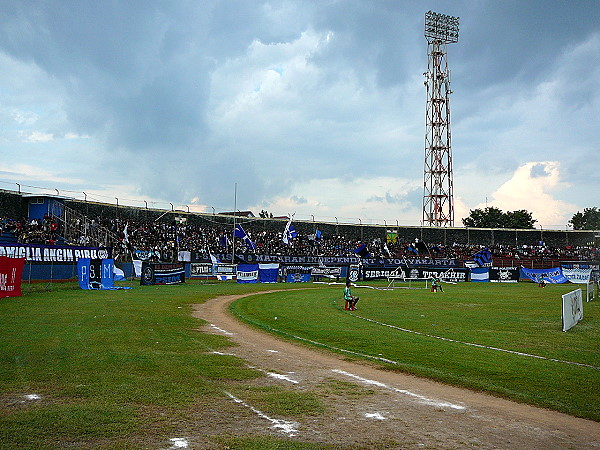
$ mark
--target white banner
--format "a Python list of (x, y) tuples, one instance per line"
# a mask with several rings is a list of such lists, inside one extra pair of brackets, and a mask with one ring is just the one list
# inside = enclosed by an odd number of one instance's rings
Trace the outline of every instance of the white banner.
[(567, 331), (578, 323), (583, 317), (582, 289), (578, 289), (562, 296), (562, 317), (563, 331)]
[(141, 277), (142, 271), (142, 261), (140, 260), (135, 260), (135, 259), (131, 262), (133, 262), (134, 274), (135, 272), (135, 277)]
[(569, 282), (577, 284), (585, 284), (589, 282), (592, 269), (590, 268), (586, 269), (576, 268), (562, 268), (563, 275), (567, 278)]
[(254, 282), (258, 280), (258, 270), (248, 271), (242, 271), (238, 270), (236, 276), (238, 282)]
[(179, 251), (178, 254), (178, 261), (183, 262), (191, 262), (191, 252), (189, 251)]
[(586, 288), (586, 302), (592, 301), (595, 297), (595, 282), (591, 281), (587, 283)]
[(213, 270), (213, 263), (190, 263), (190, 277), (210, 277), (214, 275)]

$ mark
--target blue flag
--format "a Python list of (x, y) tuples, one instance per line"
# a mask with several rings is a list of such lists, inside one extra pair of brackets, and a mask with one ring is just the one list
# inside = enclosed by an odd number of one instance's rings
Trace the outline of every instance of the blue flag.
[(252, 242), (246, 233), (243, 229), (241, 225), (238, 224), (235, 228), (233, 233), (235, 237), (237, 237), (243, 240), (250, 249), (253, 250), (257, 248), (256, 244)]
[(296, 237), (297, 237), (297, 233), (294, 226), (292, 224), (293, 214), (292, 216), (287, 223), (286, 227), (284, 231), (282, 239), (285, 244), (290, 244), (291, 240)]
[(354, 253), (355, 253), (362, 258), (367, 258), (371, 255), (370, 254), (365, 244), (359, 244), (355, 250), (354, 249)]
[(226, 248), (228, 247), (229, 243), (226, 235), (224, 234), (222, 234), (219, 238), (219, 243), (221, 247)]
[(481, 267), (485, 267), (491, 265), (492, 261), (492, 255), (489, 249), (487, 248), (478, 252), (473, 255), (473, 260)]

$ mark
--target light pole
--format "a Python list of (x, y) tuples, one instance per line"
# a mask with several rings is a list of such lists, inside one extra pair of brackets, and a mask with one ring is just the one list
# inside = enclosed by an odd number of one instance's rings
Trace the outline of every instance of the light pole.
[(429, 11), (425, 15), (425, 34), (428, 44), (428, 71), (424, 74), (426, 78), (425, 84), (427, 91), (424, 178), (423, 209), (423, 223), (432, 226), (454, 226), (453, 181), (451, 142), (449, 96), (452, 92), (450, 88), (450, 73), (448, 69), (446, 54), (446, 44), (458, 42), (459, 28), (459, 18)]

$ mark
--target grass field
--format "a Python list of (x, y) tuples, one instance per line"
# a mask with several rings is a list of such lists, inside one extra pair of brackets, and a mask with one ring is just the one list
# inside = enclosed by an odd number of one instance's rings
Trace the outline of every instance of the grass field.
[[(40, 291), (21, 297), (0, 299), (0, 449), (27, 448), (156, 448), (156, 442), (164, 442), (163, 448), (169, 447), (167, 437), (187, 426), (189, 412), (222, 400), (224, 388), (236, 393), (239, 384), (263, 376), (260, 372), (250, 369), (240, 358), (216, 356), (212, 351), (229, 347), (227, 338), (197, 331), (202, 322), (191, 317), (191, 305), (224, 293), (233, 294), (272, 288), (231, 283), (209, 285), (191, 282), (184, 285), (159, 287), (134, 285), (132, 290), (106, 291), (82, 291), (73, 283), (53, 285), (51, 292)], [(35, 395), (41, 400), (29, 400)]]
[[(191, 317), (191, 305), (221, 294), (238, 294), (280, 288), (287, 291), (244, 298), (232, 306), (236, 314), (255, 325), (284, 336), (297, 336), (321, 343), (325, 347), (349, 350), (361, 355), (387, 358), (395, 363), (381, 363), (390, 369), (413, 373), (600, 421), (597, 387), (600, 381), (600, 357), (597, 339), (600, 328), (599, 302), (584, 304), (584, 320), (566, 334), (561, 331), (560, 295), (574, 286), (549, 286), (542, 290), (531, 284), (507, 285), (473, 284), (447, 285), (445, 293), (432, 294), (424, 290), (354, 290), (362, 297), (355, 316), (341, 309), (341, 286), (205, 284), (190, 282), (180, 286), (138, 286), (126, 291), (81, 291), (72, 283), (53, 285), (50, 292), (35, 289), (26, 296), (0, 300), (0, 448), (155, 448), (158, 441), (165, 449), (173, 433), (194, 427), (193, 414), (226, 402), (222, 391), (243, 392), (269, 413), (316, 414), (323, 406), (315, 395), (280, 389), (256, 389), (249, 384), (263, 375), (235, 357), (222, 357), (212, 352), (229, 346), (227, 338), (197, 331), (202, 322)], [(290, 448), (290, 442), (266, 437), (222, 437), (222, 442), (235, 448)], [(548, 359), (535, 358), (462, 344), (468, 342), (541, 356)], [(294, 443), (295, 448), (321, 448), (310, 444)], [(439, 340), (431, 336), (452, 339), (459, 342)]]
[(432, 293), (425, 289), (402, 289), (387, 291), (355, 288), (352, 293), (360, 295), (359, 309), (351, 313), (344, 311), (341, 296), (342, 286), (324, 287), (309, 291), (296, 291), (243, 298), (232, 304), (232, 311), (243, 320), (274, 333), (335, 351), (340, 351), (349, 357), (362, 357), (393, 370), (401, 371), (476, 390), (484, 391), (515, 400), (599, 421), (600, 346), (597, 341), (600, 330), (600, 302), (594, 301), (584, 304), (584, 320), (567, 332), (561, 332), (561, 295), (576, 288), (572, 285), (551, 285), (541, 289), (532, 283), (506, 284), (478, 283), (463, 283), (455, 285), (445, 285), (445, 293)]

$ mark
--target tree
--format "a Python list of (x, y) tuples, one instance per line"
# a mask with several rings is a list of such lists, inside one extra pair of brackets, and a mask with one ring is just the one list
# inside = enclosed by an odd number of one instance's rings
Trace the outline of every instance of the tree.
[(499, 228), (502, 221), (503, 212), (499, 209), (494, 207), (486, 207), (484, 210), (480, 209), (470, 210), (470, 215), (462, 220), (463, 224), (468, 227), (481, 228)]
[(576, 213), (569, 222), (573, 227), (574, 230), (600, 230), (600, 211), (596, 206), (591, 208), (585, 208), (583, 213), (579, 212)]
[(467, 227), (480, 228), (503, 228), (526, 229), (531, 229), (535, 228), (534, 224), (537, 220), (533, 219), (531, 213), (525, 210), (519, 210), (514, 212), (508, 211), (505, 214), (501, 209), (494, 207), (487, 207), (483, 209), (470, 210), (470, 215), (466, 218), (462, 219), (463, 225)]
[(536, 220), (532, 218), (532, 214), (525, 210), (519, 210), (513, 212), (507, 211), (505, 214), (505, 226), (501, 228), (524, 229), (534, 229)]

